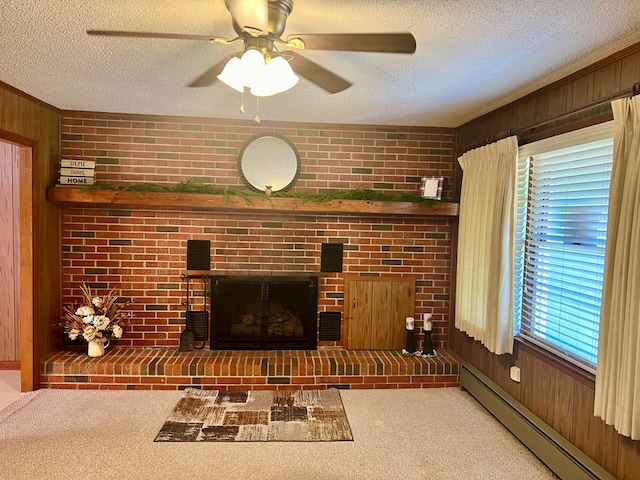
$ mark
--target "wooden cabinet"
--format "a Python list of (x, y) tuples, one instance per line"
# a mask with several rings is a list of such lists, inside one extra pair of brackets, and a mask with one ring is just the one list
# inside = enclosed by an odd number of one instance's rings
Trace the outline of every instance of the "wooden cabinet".
[(345, 314), (348, 332), (347, 347), (351, 349), (400, 349), (404, 347), (406, 334), (405, 325), (406, 316), (413, 316), (415, 307), (415, 279), (410, 277), (383, 277), (367, 278), (346, 276), (345, 281)]

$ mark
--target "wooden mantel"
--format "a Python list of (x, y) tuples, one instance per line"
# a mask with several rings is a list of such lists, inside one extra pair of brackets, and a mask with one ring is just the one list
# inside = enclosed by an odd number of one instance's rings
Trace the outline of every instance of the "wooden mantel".
[(57, 186), (48, 188), (48, 200), (65, 203), (118, 205), (135, 207), (140, 206), (170, 207), (180, 209), (215, 210), (265, 212), (285, 212), (307, 214), (339, 214), (429, 216), (458, 216), (458, 203), (439, 202), (431, 204), (414, 202), (373, 201), (365, 200), (334, 200), (318, 202), (295, 198), (281, 197), (251, 197), (246, 199), (239, 197), (210, 194), (171, 192), (135, 192), (112, 190), (89, 190), (83, 192), (81, 188)]

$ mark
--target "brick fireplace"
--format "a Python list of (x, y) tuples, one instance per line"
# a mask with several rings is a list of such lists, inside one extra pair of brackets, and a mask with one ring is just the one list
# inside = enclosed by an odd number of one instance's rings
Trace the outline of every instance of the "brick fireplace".
[[(342, 243), (344, 247), (343, 272), (320, 274), (317, 286), (317, 311), (322, 312), (343, 312), (344, 274), (375, 275), (409, 275), (416, 279), (415, 313), (432, 312), (434, 348), (447, 348), (452, 245), (453, 217), (370, 215), (347, 211), (335, 214), (297, 214), (293, 212), (251, 212), (129, 205), (83, 204), (64, 204), (62, 210), (63, 304), (78, 302), (81, 282), (89, 282), (97, 289), (114, 287), (132, 302), (133, 326), (115, 346), (123, 347), (177, 348), (185, 320), (184, 301), (187, 239), (211, 240), (211, 270), (221, 275), (263, 275), (299, 273), (318, 275), (322, 243)], [(254, 124), (246, 122), (170, 117), (64, 112), (62, 119), (62, 157), (96, 160), (96, 179), (100, 182), (125, 185), (147, 182), (172, 185), (190, 179), (220, 187), (245, 188), (238, 172), (238, 154), (247, 139), (266, 130), (285, 136), (297, 146), (301, 159), (301, 172), (293, 190), (315, 193), (365, 188), (392, 194), (418, 191), (421, 175), (445, 177), (443, 201), (451, 201), (455, 161), (453, 129), (354, 125)], [(345, 347), (344, 330), (339, 341), (318, 341), (317, 347)]]

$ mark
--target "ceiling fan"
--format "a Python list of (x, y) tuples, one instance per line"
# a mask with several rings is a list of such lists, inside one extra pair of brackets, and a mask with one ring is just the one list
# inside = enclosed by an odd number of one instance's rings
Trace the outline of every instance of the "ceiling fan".
[(336, 74), (298, 54), (298, 50), (312, 50), (399, 53), (415, 53), (416, 41), (412, 33), (350, 33), (304, 34), (288, 35), (285, 40), (281, 38), (286, 26), (286, 21), (293, 8), (293, 0), (225, 0), (225, 4), (231, 15), (232, 25), (238, 37), (230, 39), (215, 36), (162, 33), (101, 30), (87, 30), (88, 35), (192, 40), (200, 40), (221, 44), (230, 44), (241, 40), (244, 44), (244, 52), (232, 53), (228, 55), (189, 84), (188, 87), (202, 87), (211, 85), (218, 80), (218, 76), (233, 58), (238, 58), (246, 51), (255, 49), (262, 53), (266, 61), (279, 57), (284, 57), (295, 72), (330, 93), (337, 93), (349, 88), (352, 84)]

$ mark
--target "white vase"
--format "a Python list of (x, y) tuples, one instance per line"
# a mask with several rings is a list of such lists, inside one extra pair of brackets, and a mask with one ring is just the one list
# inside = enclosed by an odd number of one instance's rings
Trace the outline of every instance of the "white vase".
[(88, 348), (87, 353), (89, 357), (99, 357), (104, 355), (105, 351), (105, 345), (103, 342), (94, 340), (88, 342)]

